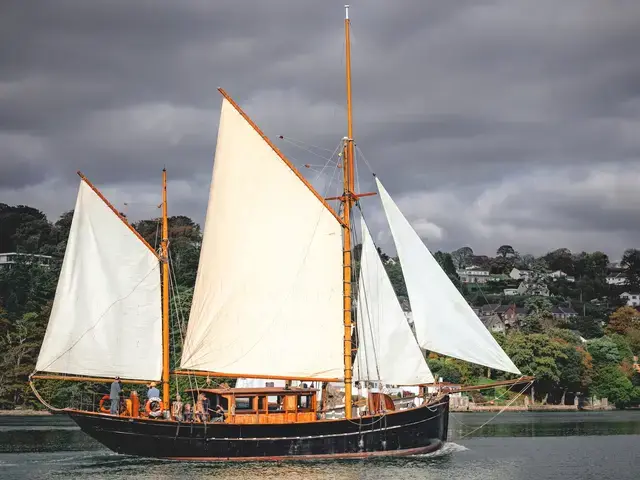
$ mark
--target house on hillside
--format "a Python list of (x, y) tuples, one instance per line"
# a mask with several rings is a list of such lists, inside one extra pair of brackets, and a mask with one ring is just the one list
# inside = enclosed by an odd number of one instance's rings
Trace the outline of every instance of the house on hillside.
[(476, 313), (477, 313), (479, 317), (484, 317), (489, 316), (494, 314), (496, 310), (500, 307), (500, 304), (487, 304), (478, 308)]
[(473, 266), (464, 269), (460, 269), (456, 271), (462, 283), (486, 283), (490, 277), (490, 273), (488, 269)]
[(608, 274), (605, 280), (608, 285), (621, 286), (627, 285), (627, 279), (626, 277), (623, 273), (619, 272), (615, 272), (617, 273), (612, 273)]
[(533, 277), (533, 272), (530, 270), (522, 270), (515, 268), (513, 268), (509, 274), (509, 277), (515, 280), (527, 280)]
[(556, 306), (552, 308), (551, 313), (554, 319), (567, 319), (577, 317), (578, 313), (571, 307), (566, 307)]
[(640, 306), (640, 293), (635, 293), (625, 292), (620, 295), (620, 298), (626, 301), (626, 305), (629, 306), (636, 307)]
[(550, 278), (554, 281), (558, 280), (559, 279), (563, 279), (567, 281), (568, 282), (575, 282), (575, 277), (571, 276), (567, 274), (561, 270), (557, 270), (553, 272), (551, 272), (548, 276), (548, 278)]
[(17, 264), (37, 264), (41, 266), (48, 267), (51, 265), (53, 258), (52, 256), (36, 254), (31, 254), (11, 252), (0, 253), (0, 268), (11, 268)]
[(496, 314), (481, 318), (482, 322), (489, 331), (497, 333), (506, 333), (507, 328), (504, 322), (500, 316)]
[(512, 329), (518, 329), (522, 321), (526, 315), (526, 310), (513, 304), (506, 305), (496, 305), (491, 314), (481, 317), (482, 322), (490, 331), (504, 333)]
[(547, 297), (550, 295), (549, 288), (544, 283), (540, 283), (532, 281), (523, 281), (517, 288), (518, 295), (541, 296)]

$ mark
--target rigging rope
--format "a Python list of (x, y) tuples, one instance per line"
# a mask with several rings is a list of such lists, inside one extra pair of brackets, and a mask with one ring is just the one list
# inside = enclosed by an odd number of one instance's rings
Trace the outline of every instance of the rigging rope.
[[(491, 422), (501, 414), (509, 407), (519, 398), (525, 393), (523, 392), (535, 382), (531, 381), (517, 395), (495, 415), (478, 427), (465, 434), (458, 439), (463, 439), (469, 436), (477, 431), (481, 429)], [(464, 426), (468, 426), (462, 422), (455, 417), (451, 412), (450, 416), (457, 422)]]

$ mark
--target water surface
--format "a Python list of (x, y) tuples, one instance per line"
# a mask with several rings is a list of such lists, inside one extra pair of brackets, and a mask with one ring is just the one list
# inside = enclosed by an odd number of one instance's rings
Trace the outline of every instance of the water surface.
[(161, 479), (173, 478), (290, 480), (319, 479), (388, 479), (399, 480), (424, 479), (569, 480), (635, 480), (640, 478), (640, 411), (616, 412), (505, 413), (494, 418), (495, 414), (473, 413), (452, 413), (450, 419), (450, 441), (443, 450), (434, 454), (408, 458), (339, 461), (335, 462), (230, 463), (191, 463), (144, 459), (113, 454), (84, 434), (66, 417), (0, 417), (0, 478), (29, 478), (60, 479), (73, 478), (122, 479), (131, 477)]

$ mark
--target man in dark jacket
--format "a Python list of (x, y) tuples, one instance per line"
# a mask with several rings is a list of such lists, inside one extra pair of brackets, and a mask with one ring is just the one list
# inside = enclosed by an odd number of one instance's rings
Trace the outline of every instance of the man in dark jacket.
[(122, 389), (120, 378), (116, 376), (110, 388), (110, 401), (111, 405), (110, 409), (110, 413), (114, 415), (118, 415), (119, 411), (120, 396)]

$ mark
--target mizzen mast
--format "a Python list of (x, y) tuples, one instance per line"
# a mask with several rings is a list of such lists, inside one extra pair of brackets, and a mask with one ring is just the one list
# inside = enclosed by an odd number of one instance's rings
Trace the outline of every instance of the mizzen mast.
[(169, 408), (170, 396), (169, 373), (170, 375), (169, 354), (169, 269), (168, 246), (168, 218), (167, 195), (167, 173), (165, 167), (162, 174), (162, 239), (161, 243), (162, 255), (162, 336), (162, 398), (165, 410)]
[(350, 30), (349, 5), (345, 5), (345, 19), (346, 71), (347, 121), (347, 136), (344, 140), (343, 151), (343, 167), (344, 189), (342, 200), (343, 206), (342, 210), (343, 230), (343, 284), (344, 320), (344, 372), (345, 394), (345, 415), (347, 419), (352, 418), (352, 344), (351, 340), (352, 330), (352, 262), (351, 239), (351, 209), (356, 199), (354, 192), (354, 153), (352, 115), (351, 71), (350, 52)]

